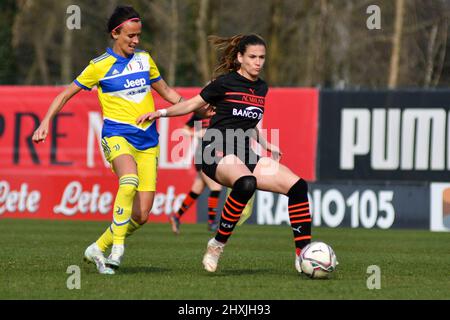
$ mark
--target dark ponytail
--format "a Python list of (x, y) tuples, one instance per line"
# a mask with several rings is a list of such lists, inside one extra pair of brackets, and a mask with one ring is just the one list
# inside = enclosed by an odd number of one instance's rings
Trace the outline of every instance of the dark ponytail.
[(244, 54), (246, 50), (249, 45), (262, 45), (266, 48), (266, 44), (263, 38), (258, 35), (254, 34), (248, 35), (236, 35), (232, 37), (226, 38), (215, 36), (209, 36), (208, 38), (209, 40), (221, 54), (219, 59), (219, 63), (214, 72), (216, 76), (230, 72), (238, 70), (240, 68), (240, 64), (237, 59), (238, 53)]
[[(107, 26), (107, 30), (109, 34), (116, 28), (126, 21), (132, 19), (141, 19), (139, 14), (135, 11), (133, 7), (129, 6), (117, 6), (108, 21)], [(116, 29), (120, 31), (120, 28)]]

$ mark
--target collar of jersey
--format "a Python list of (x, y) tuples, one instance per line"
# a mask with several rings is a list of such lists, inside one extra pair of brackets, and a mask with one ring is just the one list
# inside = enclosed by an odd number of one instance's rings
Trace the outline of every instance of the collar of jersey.
[(257, 80), (251, 80), (242, 75), (238, 72), (237, 71), (233, 71), (234, 75), (239, 78), (250, 83), (256, 83), (261, 80), (260, 79), (259, 76)]
[(105, 50), (107, 50), (107, 53), (114, 57), (118, 60), (121, 61), (129, 61), (133, 58), (134, 54), (131, 55), (127, 58), (121, 56), (115, 53), (112, 48), (109, 47)]

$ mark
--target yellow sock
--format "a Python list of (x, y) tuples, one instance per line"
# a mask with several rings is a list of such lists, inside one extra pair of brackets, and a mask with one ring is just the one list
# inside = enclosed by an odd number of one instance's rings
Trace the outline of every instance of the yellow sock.
[[(113, 230), (112, 232), (113, 225), (111, 224), (99, 238), (96, 242), (102, 252), (105, 252), (108, 248), (112, 246), (113, 242)], [(126, 237), (130, 236), (137, 230), (143, 226), (141, 225), (136, 222), (131, 218), (127, 229)]]
[(117, 193), (114, 205), (113, 222), (112, 226), (113, 240), (113, 245), (123, 245), (131, 216), (134, 198), (139, 182), (138, 176), (133, 174), (122, 176), (119, 181), (119, 189)]
[(140, 228), (143, 226), (139, 224), (132, 219), (130, 219), (130, 222), (129, 222), (127, 231), (126, 236), (127, 237), (131, 236), (132, 234)]
[(110, 225), (105, 231), (98, 239), (96, 242), (101, 251), (104, 252), (111, 246), (113, 242), (113, 238), (112, 225)]

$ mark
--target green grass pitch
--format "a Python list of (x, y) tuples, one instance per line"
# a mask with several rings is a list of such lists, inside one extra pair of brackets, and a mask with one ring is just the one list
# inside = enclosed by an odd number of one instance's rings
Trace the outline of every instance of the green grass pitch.
[[(333, 247), (340, 263), (330, 280), (312, 280), (295, 272), (292, 233), (288, 226), (266, 226), (246, 225), (237, 227), (225, 250), (216, 273), (210, 274), (203, 270), (201, 260), (208, 240), (212, 234), (207, 231), (205, 224), (190, 225), (182, 224), (180, 236), (173, 235), (168, 224), (148, 224), (127, 240), (125, 257), (120, 270), (113, 276), (98, 275), (93, 265), (84, 264), (82, 260), (84, 249), (96, 239), (108, 224), (100, 222), (0, 219), (0, 299), (94, 299), (231, 300), (367, 299), (450, 299), (450, 234), (411, 230), (378, 230), (313, 228), (313, 239), (324, 241)], [(67, 268), (72, 265), (80, 266), (81, 273), (81, 288), (72, 290), (67, 289)], [(381, 273), (381, 289), (368, 290), (367, 280), (372, 274), (367, 273), (367, 268), (372, 265), (380, 266)]]

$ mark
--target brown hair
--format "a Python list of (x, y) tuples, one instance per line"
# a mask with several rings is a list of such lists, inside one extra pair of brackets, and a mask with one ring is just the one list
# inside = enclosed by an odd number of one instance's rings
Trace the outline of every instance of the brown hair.
[(228, 38), (215, 36), (209, 36), (208, 39), (221, 54), (218, 65), (215, 69), (214, 75), (217, 76), (238, 70), (240, 68), (240, 64), (237, 59), (238, 53), (244, 54), (246, 50), (248, 45), (262, 45), (266, 48), (266, 44), (263, 38), (258, 35), (254, 34), (248, 35), (236, 35)]

